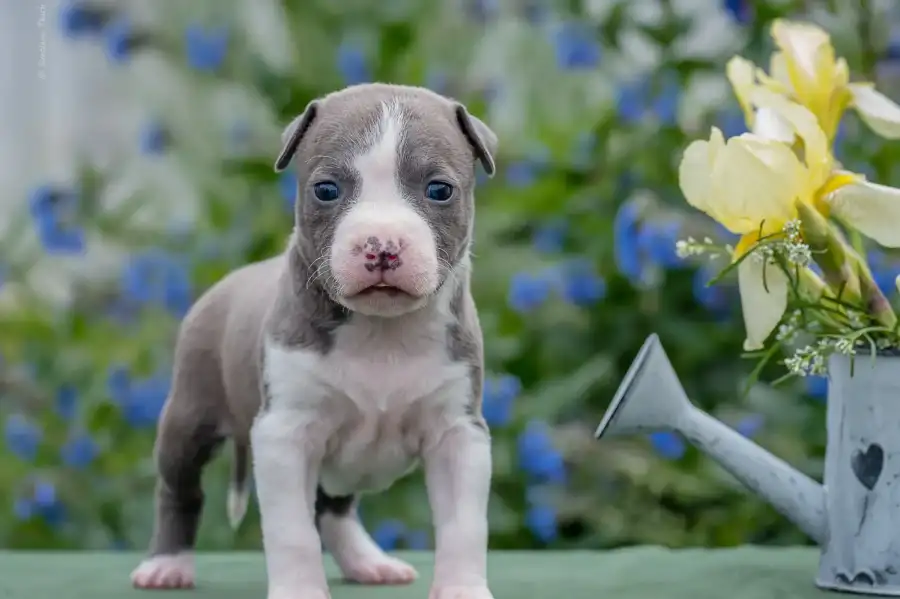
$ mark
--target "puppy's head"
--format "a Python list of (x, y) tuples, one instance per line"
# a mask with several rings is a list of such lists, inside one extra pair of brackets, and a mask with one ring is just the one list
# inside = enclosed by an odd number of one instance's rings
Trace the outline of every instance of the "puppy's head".
[(294, 242), (312, 270), (308, 284), (321, 285), (334, 300), (355, 311), (378, 316), (397, 316), (422, 307), (467, 254), (472, 232), (474, 209), (475, 162), (480, 161), (488, 175), (493, 175), (497, 137), (484, 123), (469, 114), (463, 105), (421, 88), (380, 84), (353, 86), (314, 101), (284, 130), (282, 150), (274, 168), (280, 172), (295, 161), (298, 177)]

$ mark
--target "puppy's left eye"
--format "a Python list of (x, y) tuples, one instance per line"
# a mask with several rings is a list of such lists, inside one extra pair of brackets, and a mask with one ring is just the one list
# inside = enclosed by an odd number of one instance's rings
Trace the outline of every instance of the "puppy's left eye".
[(428, 199), (435, 202), (447, 202), (453, 196), (453, 187), (447, 183), (439, 181), (431, 181), (426, 187), (425, 194)]

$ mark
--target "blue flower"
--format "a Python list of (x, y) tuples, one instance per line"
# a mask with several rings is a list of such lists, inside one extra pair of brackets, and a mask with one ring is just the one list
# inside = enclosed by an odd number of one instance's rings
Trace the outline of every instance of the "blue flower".
[(136, 33), (130, 20), (124, 16), (120, 16), (106, 25), (104, 32), (106, 52), (110, 60), (116, 63), (125, 63), (139, 46), (141, 37)]
[(126, 399), (131, 389), (131, 376), (127, 368), (121, 365), (117, 365), (110, 368), (107, 375), (107, 391), (112, 400), (119, 403), (123, 403)]
[(297, 189), (298, 181), (294, 172), (290, 171), (286, 171), (280, 176), (278, 185), (281, 194), (289, 211), (293, 212)]
[(535, 537), (544, 543), (548, 543), (554, 540), (558, 535), (556, 510), (551, 505), (534, 505), (528, 508), (525, 517), (525, 524)]
[(505, 179), (507, 184), (512, 187), (519, 188), (525, 188), (535, 184), (537, 180), (549, 163), (550, 159), (550, 151), (545, 147), (539, 147), (531, 150), (525, 158), (513, 162), (507, 165), (505, 171)]
[(36, 457), (43, 436), (40, 428), (24, 416), (16, 414), (8, 417), (5, 424), (5, 438), (8, 449), (15, 455), (21, 459), (27, 461), (33, 461)]
[(428, 550), (431, 546), (430, 536), (428, 531), (419, 529), (417, 530), (412, 530), (407, 533), (405, 539), (405, 544), (408, 549), (415, 550)]
[(640, 209), (636, 203), (630, 201), (623, 204), (616, 213), (613, 224), (614, 251), (616, 264), (620, 273), (634, 283), (642, 280), (644, 276), (644, 266), (642, 262), (638, 234), (640, 230)]
[(519, 465), (534, 481), (562, 484), (566, 479), (566, 469), (562, 455), (554, 446), (547, 424), (539, 421), (531, 421), (519, 436), (517, 443), (517, 450)]
[(640, 121), (644, 116), (646, 107), (647, 85), (646, 81), (642, 79), (637, 81), (623, 84), (618, 87), (616, 101), (618, 117), (625, 123), (635, 123)]
[(578, 306), (590, 306), (600, 301), (605, 297), (606, 289), (606, 283), (603, 277), (596, 273), (592, 264), (586, 260), (578, 259), (565, 262), (559, 268), (559, 280), (558, 284), (560, 293), (565, 301)]
[(55, 486), (52, 482), (44, 480), (39, 480), (34, 484), (33, 498), (31, 504), (31, 512), (30, 517), (37, 515), (41, 517), (46, 523), (52, 527), (60, 526), (65, 518), (65, 511), (63, 506), (58, 497)]
[(151, 120), (145, 124), (140, 133), (140, 151), (146, 155), (158, 155), (163, 153), (170, 144), (171, 137), (167, 129), (159, 121)]
[(45, 249), (48, 253), (57, 255), (66, 254), (76, 254), (84, 251), (86, 243), (83, 229), (63, 226), (55, 219), (48, 218), (37, 221), (38, 238)]
[(723, 6), (728, 13), (739, 23), (745, 24), (751, 20), (753, 12), (752, 4), (746, 0), (723, 0)]
[(229, 39), (229, 31), (226, 27), (206, 28), (198, 24), (192, 24), (185, 28), (185, 47), (187, 63), (190, 68), (200, 71), (212, 72), (217, 70), (222, 66), (227, 54)]
[(763, 426), (765, 423), (765, 417), (761, 414), (751, 414), (741, 419), (735, 426), (735, 430), (745, 437), (751, 438), (755, 436)]
[(900, 275), (900, 264), (889, 262), (882, 252), (873, 251), (868, 254), (868, 261), (876, 284), (884, 295), (889, 297), (897, 292), (896, 281), (897, 276)]
[(678, 108), (681, 92), (681, 87), (675, 76), (666, 76), (659, 92), (651, 103), (651, 109), (662, 124), (669, 125), (674, 125), (677, 121)]
[(78, 404), (78, 393), (76, 388), (70, 385), (63, 385), (57, 390), (56, 401), (56, 408), (57, 412), (64, 420), (73, 420), (77, 414)]
[(406, 528), (402, 522), (395, 520), (386, 520), (379, 523), (372, 532), (372, 537), (380, 548), (386, 551), (395, 549), (404, 535)]
[(748, 132), (743, 112), (737, 109), (730, 109), (719, 114), (718, 119), (718, 126), (723, 133), (726, 139), (740, 135)]
[(490, 427), (507, 425), (511, 419), (513, 405), (515, 400), (521, 392), (522, 385), (519, 379), (513, 375), (504, 375), (496, 378), (487, 378), (484, 383), (482, 411), (484, 419)]
[(61, 449), (61, 456), (64, 464), (72, 468), (81, 469), (85, 468), (91, 464), (97, 456), (99, 450), (95, 441), (87, 434), (82, 433), (73, 436), (65, 443)]
[(352, 85), (370, 82), (373, 78), (366, 57), (361, 48), (348, 43), (344, 43), (338, 48), (337, 57), (337, 67), (344, 79), (345, 85)]
[(828, 392), (828, 379), (826, 376), (814, 375), (805, 376), (806, 392), (813, 398), (822, 401), (826, 400)]
[(162, 306), (178, 317), (184, 316), (190, 307), (192, 296), (190, 276), (185, 265), (173, 256), (161, 250), (151, 250), (145, 253), (135, 256), (123, 271), (121, 282), (122, 293), (127, 298), (139, 304), (154, 304)]
[(568, 223), (564, 219), (558, 218), (542, 224), (535, 228), (532, 237), (532, 243), (536, 250), (542, 253), (556, 253), (562, 250), (568, 230)]
[(695, 300), (701, 305), (711, 312), (719, 314), (723, 314), (731, 308), (731, 300), (730, 295), (722, 285), (709, 285), (707, 284), (716, 273), (712, 271), (709, 266), (705, 265), (695, 272), (693, 280), (693, 292)]
[(52, 482), (44, 480), (40, 480), (35, 483), (34, 487), (33, 496), (34, 504), (40, 509), (51, 507), (56, 504), (57, 498), (56, 489)]
[(536, 309), (546, 302), (549, 297), (551, 286), (551, 279), (544, 273), (536, 274), (523, 272), (514, 274), (511, 279), (508, 292), (508, 303), (513, 310), (520, 313), (526, 313)]
[(686, 445), (679, 435), (670, 431), (660, 431), (649, 434), (649, 439), (654, 450), (665, 459), (676, 460), (680, 459), (686, 453)]
[(21, 521), (27, 521), (34, 517), (36, 510), (33, 501), (29, 498), (22, 497), (15, 500), (13, 510), (14, 516)]
[(77, 215), (79, 199), (75, 192), (58, 190), (46, 185), (37, 188), (33, 191), (29, 199), (29, 209), (37, 230), (38, 237), (45, 250), (51, 254), (70, 254), (81, 253), (85, 248), (85, 237), (83, 229), (75, 225), (73, 221)]
[(617, 111), (620, 119), (626, 123), (636, 123), (641, 121), (650, 113), (656, 117), (662, 124), (670, 125), (676, 122), (678, 106), (681, 90), (679, 83), (674, 74), (666, 72), (663, 76), (658, 90), (654, 90), (650, 79), (643, 77), (620, 85), (617, 91)]
[(564, 23), (558, 27), (554, 34), (554, 43), (557, 64), (559, 68), (567, 70), (587, 69), (596, 67), (601, 60), (601, 48), (589, 29), (577, 23)]
[(134, 427), (140, 428), (153, 426), (157, 423), (170, 389), (171, 382), (168, 376), (158, 374), (147, 378), (136, 381), (131, 384), (127, 394), (120, 400), (125, 420)]
[(70, 38), (76, 38), (100, 33), (107, 20), (105, 12), (81, 0), (68, 0), (60, 7), (59, 20), (60, 28), (64, 36)]
[(505, 178), (508, 185), (515, 188), (525, 188), (534, 184), (539, 176), (538, 165), (528, 160), (521, 160), (508, 164), (505, 170)]
[(637, 244), (640, 253), (651, 262), (663, 268), (677, 268), (686, 264), (676, 253), (676, 244), (680, 235), (680, 226), (678, 222), (671, 221), (664, 223), (643, 222), (639, 229)]

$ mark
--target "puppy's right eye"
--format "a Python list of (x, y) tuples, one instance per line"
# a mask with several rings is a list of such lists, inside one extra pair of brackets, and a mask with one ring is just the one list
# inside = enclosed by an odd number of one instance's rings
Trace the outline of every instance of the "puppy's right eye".
[(338, 199), (340, 195), (339, 187), (334, 182), (328, 181), (320, 182), (315, 184), (313, 189), (315, 197), (320, 201), (325, 202), (332, 202)]

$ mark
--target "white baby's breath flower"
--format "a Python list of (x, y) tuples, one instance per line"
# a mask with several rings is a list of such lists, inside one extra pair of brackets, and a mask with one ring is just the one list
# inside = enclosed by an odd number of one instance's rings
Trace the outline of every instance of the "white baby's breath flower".
[(802, 326), (803, 316), (802, 311), (798, 310), (794, 310), (786, 321), (779, 326), (776, 335), (776, 339), (781, 343), (787, 345), (793, 344), (796, 340)]
[(675, 247), (677, 256), (681, 259), (685, 259), (691, 257), (705, 255), (709, 255), (710, 259), (713, 259), (720, 255), (722, 248), (716, 245), (712, 238), (706, 237), (701, 241), (698, 242), (693, 236), (686, 239), (676, 241)]
[(796, 219), (788, 221), (783, 225), (783, 230), (787, 237), (789, 241), (795, 242), (800, 241), (800, 221)]
[(690, 239), (686, 240), (678, 240), (675, 246), (677, 258), (684, 259), (691, 256), (695, 254), (694, 247), (690, 243)]
[(823, 375), (827, 374), (827, 357), (833, 350), (833, 341), (822, 339), (815, 345), (810, 345), (796, 350), (792, 356), (784, 360), (784, 364), (791, 373), (800, 376), (819, 375)]
[(836, 341), (834, 345), (835, 351), (841, 354), (846, 355), (854, 355), (856, 352), (854, 348), (853, 344), (850, 340), (845, 338), (841, 338)]
[(811, 260), (811, 253), (809, 247), (803, 243), (795, 244), (788, 243), (785, 246), (788, 261), (793, 264), (800, 266), (807, 266)]
[(783, 344), (791, 344), (796, 340), (797, 334), (797, 330), (787, 324), (781, 324), (776, 333), (776, 339)]
[(795, 219), (787, 221), (783, 227), (786, 239), (783, 243), (783, 248), (787, 258), (790, 263), (800, 266), (807, 266), (811, 260), (811, 255), (809, 247), (804, 242), (801, 235), (801, 225), (799, 220)]

